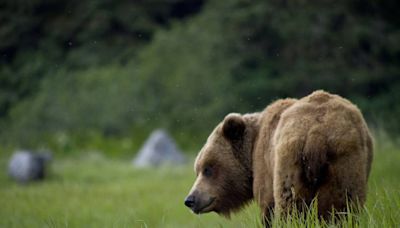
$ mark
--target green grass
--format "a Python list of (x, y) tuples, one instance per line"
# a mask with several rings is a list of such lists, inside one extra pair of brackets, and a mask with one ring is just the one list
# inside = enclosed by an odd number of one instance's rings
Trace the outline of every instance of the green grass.
[[(233, 215), (230, 220), (218, 216), (214, 213), (199, 216), (191, 213), (183, 204), (183, 200), (195, 179), (191, 164), (183, 167), (164, 167), (155, 170), (145, 169), (136, 169), (131, 166), (129, 161), (110, 159), (94, 154), (79, 157), (56, 159), (52, 166), (50, 178), (44, 182), (34, 183), (22, 186), (15, 183), (8, 179), (5, 172), (0, 172), (0, 227), (253, 227), (260, 226), (259, 211), (256, 205), (252, 204), (240, 213)], [(359, 214), (352, 214), (334, 224), (327, 224), (315, 218), (315, 210), (304, 217), (294, 214), (285, 220), (274, 219), (274, 227), (321, 227), (332, 226), (355, 227), (400, 227), (400, 150), (392, 146), (386, 148), (381, 146), (376, 152), (369, 184), (368, 200), (364, 210)], [(2, 170), (6, 169), (6, 156), (0, 159)]]

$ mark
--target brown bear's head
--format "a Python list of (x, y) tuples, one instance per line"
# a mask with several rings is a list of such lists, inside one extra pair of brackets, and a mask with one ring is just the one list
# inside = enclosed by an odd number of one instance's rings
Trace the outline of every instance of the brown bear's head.
[(197, 178), (189, 194), (185, 200), (185, 205), (189, 207), (195, 213), (204, 213), (214, 211), (225, 216), (229, 216), (231, 212), (237, 210), (248, 202), (253, 197), (252, 188), (252, 171), (251, 167), (252, 159), (252, 150), (256, 133), (257, 124), (254, 124), (258, 118), (258, 114), (251, 114), (243, 115), (233, 113), (226, 116), (224, 120), (216, 127), (199, 153), (195, 161), (195, 170)]

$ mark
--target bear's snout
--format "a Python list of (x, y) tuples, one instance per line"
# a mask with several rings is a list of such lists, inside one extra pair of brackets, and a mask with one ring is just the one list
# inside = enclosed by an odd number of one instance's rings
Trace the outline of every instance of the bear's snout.
[(184, 204), (192, 210), (196, 214), (209, 212), (209, 211), (213, 210), (215, 201), (216, 198), (204, 193), (205, 192), (201, 193), (199, 191), (195, 190), (187, 196), (184, 202)]
[(185, 205), (190, 208), (193, 208), (195, 204), (195, 197), (194, 195), (190, 195), (188, 196), (187, 196), (184, 202)]

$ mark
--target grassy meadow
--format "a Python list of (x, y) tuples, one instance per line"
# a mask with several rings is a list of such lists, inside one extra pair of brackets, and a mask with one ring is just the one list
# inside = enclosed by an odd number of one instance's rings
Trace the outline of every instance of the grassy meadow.
[[(155, 0), (151, 1), (127, 0), (40, 0), (22, 1), (0, 0), (0, 228), (29, 227), (261, 227), (259, 207), (253, 203), (229, 219), (214, 214), (195, 215), (185, 207), (183, 201), (195, 179), (193, 164), (195, 153), (213, 128), (229, 113), (246, 113), (264, 110), (266, 105), (278, 99), (287, 97), (300, 98), (321, 89), (346, 98), (358, 106), (370, 126), (386, 132), (392, 139), (377, 131), (375, 156), (369, 182), (368, 200), (361, 213), (349, 215), (340, 220), (328, 224), (318, 220), (314, 208), (305, 216), (293, 214), (285, 220), (274, 218), (272, 226), (277, 227), (400, 227), (400, 0), (295, 1), (261, 0)], [(180, 167), (165, 166), (158, 169), (138, 169), (132, 166), (131, 160), (150, 132), (159, 128), (165, 129), (189, 157), (188, 164)], [(48, 178), (44, 181), (22, 185), (13, 182), (7, 175), (7, 162), (16, 147), (30, 150), (49, 149), (54, 156)]]
[[(4, 172), (0, 172), (0, 227), (177, 227), (254, 227), (261, 226), (259, 218), (259, 211), (256, 205), (252, 204), (240, 213), (233, 215), (230, 220), (218, 216), (214, 213), (202, 215), (195, 215), (183, 206), (183, 200), (190, 188), (195, 178), (191, 163), (182, 167), (163, 167), (159, 169), (136, 169), (132, 167), (129, 160), (111, 159), (98, 154), (87, 154), (61, 158), (56, 158), (52, 164), (50, 176), (46, 181), (22, 186), (11, 181)], [(278, 227), (286, 226), (291, 227), (324, 227), (328, 226), (357, 227), (400, 227), (400, 149), (392, 145), (380, 145), (376, 149), (369, 185), (368, 201), (362, 213), (348, 216), (340, 221), (333, 224), (327, 224), (317, 220), (313, 210), (305, 218), (294, 214), (285, 221), (275, 219), (273, 226)], [(6, 170), (7, 156), (2, 156), (1, 161), (2, 171)]]

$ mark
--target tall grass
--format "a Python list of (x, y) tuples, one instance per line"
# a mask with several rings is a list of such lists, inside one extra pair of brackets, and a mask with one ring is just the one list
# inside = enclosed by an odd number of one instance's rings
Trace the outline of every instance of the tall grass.
[[(24, 185), (19, 185), (9, 180), (5, 172), (0, 172), (0, 227), (258, 227), (262, 226), (259, 209), (254, 203), (238, 214), (232, 216), (230, 220), (220, 217), (214, 213), (202, 215), (195, 215), (183, 206), (183, 200), (190, 188), (195, 178), (191, 164), (181, 167), (163, 167), (159, 169), (134, 169), (128, 160), (110, 159), (97, 154), (92, 154), (69, 158), (64, 157), (59, 160), (55, 158), (49, 177), (46, 181)], [(350, 213), (335, 221), (319, 221), (314, 204), (306, 214), (295, 212), (284, 218), (273, 218), (272, 223), (273, 227), (400, 227), (400, 150), (394, 146), (379, 146), (376, 151), (369, 183), (369, 192), (366, 204), (360, 213)], [(6, 169), (6, 157), (0, 158), (0, 166), (2, 170)]]

